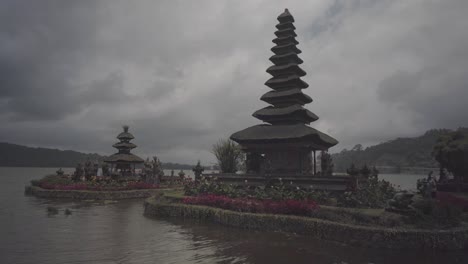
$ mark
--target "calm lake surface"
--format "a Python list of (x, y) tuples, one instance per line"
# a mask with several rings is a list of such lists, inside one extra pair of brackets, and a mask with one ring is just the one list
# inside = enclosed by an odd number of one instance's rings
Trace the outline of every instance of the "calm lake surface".
[[(24, 187), (32, 179), (55, 172), (56, 168), (0, 168), (0, 263), (5, 264), (35, 263), (163, 263), (395, 263), (468, 263), (468, 252), (458, 251), (437, 252), (433, 251), (393, 250), (380, 250), (355, 248), (296, 235), (271, 232), (248, 231), (208, 224), (201, 224), (190, 221), (157, 219), (143, 217), (143, 200), (135, 200), (101, 204), (81, 202), (63, 202), (24, 196)], [(400, 185), (409, 185), (421, 176), (393, 175), (386, 179)], [(59, 215), (48, 215), (47, 206), (59, 207)], [(70, 208), (73, 213), (68, 216), (63, 213), (66, 208)]]

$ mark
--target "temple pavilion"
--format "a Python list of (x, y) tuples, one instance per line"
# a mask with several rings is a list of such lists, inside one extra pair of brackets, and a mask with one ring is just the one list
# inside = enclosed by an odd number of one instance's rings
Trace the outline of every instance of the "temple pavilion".
[(135, 137), (128, 131), (130, 126), (123, 126), (123, 131), (116, 138), (120, 141), (112, 146), (117, 149), (118, 152), (110, 156), (103, 161), (109, 163), (111, 167), (111, 172), (114, 172), (116, 170), (120, 171), (122, 175), (133, 175), (135, 170), (135, 164), (141, 164), (145, 161), (143, 159), (129, 152), (138, 146), (130, 142)]
[(264, 174), (311, 175), (316, 173), (316, 151), (325, 151), (339, 142), (333, 138), (309, 126), (311, 122), (318, 120), (318, 116), (306, 109), (304, 105), (312, 102), (311, 98), (301, 91), (309, 85), (301, 79), (307, 73), (298, 66), (304, 62), (297, 56), (302, 52), (297, 47), (294, 19), (287, 8), (278, 18), (276, 37), (273, 41), (276, 45), (270, 50), (275, 54), (269, 58), (274, 65), (265, 70), (273, 76), (264, 84), (272, 89), (259, 98), (270, 105), (255, 112), (253, 116), (258, 119), (262, 120), (264, 124), (256, 125), (232, 134), (230, 138), (241, 145), (242, 149), (246, 152), (246, 159), (247, 173)]

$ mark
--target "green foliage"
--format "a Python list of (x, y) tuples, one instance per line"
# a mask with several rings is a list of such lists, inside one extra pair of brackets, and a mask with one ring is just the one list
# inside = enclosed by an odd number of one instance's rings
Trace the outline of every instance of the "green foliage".
[(440, 203), (439, 201), (431, 199), (422, 199), (415, 202), (410, 206), (415, 209), (415, 213), (407, 219), (407, 222), (421, 228), (447, 228), (459, 226), (462, 220), (462, 210), (454, 206), (447, 204)]
[(423, 136), (412, 138), (399, 138), (382, 143), (363, 149), (361, 145), (357, 145), (351, 150), (347, 150), (345, 149), (339, 153), (333, 154), (332, 156), (335, 166), (335, 170), (339, 172), (345, 172), (353, 162), (356, 166), (360, 167), (366, 164), (378, 166), (409, 167), (437, 167), (437, 163), (431, 156), (432, 149), (439, 136), (448, 134), (451, 130), (442, 129), (440, 130), (433, 130), (427, 131)]
[(348, 191), (344, 193), (338, 197), (338, 205), (346, 207), (369, 208), (384, 208), (389, 200), (395, 195), (396, 191), (394, 187), (388, 182), (384, 180), (380, 180), (376, 177), (370, 177), (364, 181), (358, 186), (356, 190), (352, 191)]
[(218, 160), (218, 164), (220, 168), (222, 173), (234, 173), (238, 170), (243, 158), (243, 154), (238, 144), (233, 141), (229, 139), (224, 140), (220, 140), (215, 144), (214, 144), (212, 148), (212, 152)]
[(223, 184), (219, 183), (216, 179), (210, 179), (202, 177), (200, 181), (185, 180), (184, 185), (184, 191), (185, 195), (190, 196), (196, 196), (202, 194), (209, 194), (224, 195), (233, 198), (241, 197), (245, 196), (245, 192), (231, 184)]
[(6, 143), (0, 143), (0, 166), (19, 167), (75, 167), (77, 163), (82, 163), (89, 159), (90, 160), (97, 160), (102, 161), (103, 157), (97, 154), (87, 154), (68, 150), (64, 151), (55, 149), (39, 148), (35, 148)]
[(463, 177), (468, 177), (468, 128), (460, 128), (453, 132), (440, 136), (437, 142), (434, 146), (432, 154), (442, 168), (445, 168), (455, 176), (456, 180), (458, 180)]
[[(97, 161), (101, 164), (104, 158), (105, 157), (98, 154), (89, 154), (68, 150), (63, 150), (44, 148), (36, 148), (7, 143), (0, 143), (0, 166), (11, 167), (57, 167), (70, 168), (75, 167), (79, 163), (84, 163), (88, 160)], [(192, 170), (193, 165), (173, 163), (163, 163), (162, 166), (165, 169), (177, 169)]]

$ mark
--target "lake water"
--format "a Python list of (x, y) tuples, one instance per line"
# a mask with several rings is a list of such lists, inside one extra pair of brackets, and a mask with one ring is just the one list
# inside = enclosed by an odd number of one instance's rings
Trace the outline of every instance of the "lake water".
[[(122, 263), (312, 263), (468, 263), (468, 253), (461, 251), (447, 251), (443, 252), (412, 250), (382, 250), (355, 248), (296, 235), (271, 232), (248, 231), (208, 224), (202, 224), (187, 220), (144, 218), (142, 200), (133, 200), (102, 204), (56, 201), (24, 196), (24, 187), (32, 179), (56, 172), (54, 168), (0, 168), (0, 264), (43, 263)], [(59, 207), (59, 215), (48, 215), (47, 206)], [(401, 183), (414, 182), (406, 179), (399, 174)], [(72, 215), (64, 215), (65, 208), (72, 209)]]

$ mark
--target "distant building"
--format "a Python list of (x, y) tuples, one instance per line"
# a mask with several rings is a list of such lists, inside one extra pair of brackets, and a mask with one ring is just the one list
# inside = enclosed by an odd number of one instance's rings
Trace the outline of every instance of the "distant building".
[(135, 164), (141, 164), (145, 161), (143, 159), (129, 152), (138, 146), (130, 142), (134, 137), (129, 131), (128, 133), (129, 127), (127, 126), (123, 126), (124, 131), (120, 133), (116, 138), (120, 141), (112, 146), (117, 149), (118, 152), (110, 156), (103, 161), (111, 165), (111, 172), (114, 172), (116, 170), (120, 171), (122, 175), (133, 175), (135, 170)]

